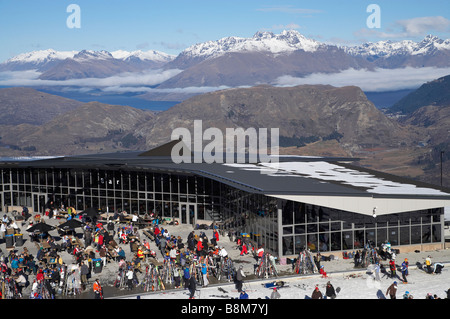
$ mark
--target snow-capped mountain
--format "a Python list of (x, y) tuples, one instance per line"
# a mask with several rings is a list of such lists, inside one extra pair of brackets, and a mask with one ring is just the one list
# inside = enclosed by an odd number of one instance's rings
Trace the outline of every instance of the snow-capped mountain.
[(47, 49), (20, 54), (9, 59), (0, 64), (0, 71), (14, 71), (35, 70), (40, 72), (44, 72), (68, 59), (81, 63), (86, 62), (96, 62), (100, 63), (109, 60), (116, 60), (139, 65), (144, 68), (149, 68), (160, 67), (176, 57), (162, 52), (152, 50), (148, 51), (128, 51), (120, 50), (109, 52), (105, 50), (97, 51), (92, 50), (72, 51), (57, 51), (53, 49)]
[(156, 62), (168, 62), (174, 59), (176, 56), (172, 55), (162, 52), (153, 50), (145, 51), (138, 50), (132, 51), (117, 50), (117, 51), (110, 52), (114, 58), (124, 60), (136, 59), (153, 61)]
[(346, 52), (354, 56), (373, 57), (386, 57), (408, 55), (423, 55), (432, 54), (439, 50), (450, 50), (450, 39), (442, 40), (435, 36), (429, 35), (419, 42), (415, 42), (410, 40), (405, 40), (396, 42), (389, 40), (388, 41), (370, 42), (358, 46), (348, 47), (342, 47)]
[(29, 52), (20, 54), (11, 58), (0, 64), (0, 71), (14, 71), (33, 70), (44, 71), (48, 69), (57, 63), (62, 61), (68, 58), (72, 58), (78, 51), (58, 51), (51, 49), (46, 50), (42, 50)]
[(249, 52), (253, 51), (268, 52), (275, 54), (286, 53), (298, 50), (303, 50), (309, 52), (314, 52), (322, 44), (314, 40), (309, 39), (300, 34), (298, 31), (293, 30), (285, 31), (280, 34), (275, 34), (271, 32), (257, 32), (252, 38), (230, 37), (226, 37), (216, 41), (209, 41), (197, 44), (194, 45), (184, 50), (180, 55), (200, 57), (207, 58), (219, 56), (229, 52)]

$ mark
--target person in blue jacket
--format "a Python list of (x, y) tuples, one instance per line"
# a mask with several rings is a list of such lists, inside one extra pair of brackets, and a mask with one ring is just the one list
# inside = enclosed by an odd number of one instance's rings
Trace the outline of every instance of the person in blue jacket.
[(247, 293), (243, 290), (242, 290), (240, 294), (239, 299), (249, 299), (249, 297)]
[(184, 288), (185, 290), (188, 289), (189, 285), (190, 275), (189, 267), (186, 266), (184, 269), (183, 275), (184, 283)]
[(203, 287), (207, 287), (209, 283), (208, 276), (208, 272), (207, 274), (208, 270), (207, 267), (205, 263), (203, 263), (202, 265), (201, 272), (202, 270), (203, 283)]

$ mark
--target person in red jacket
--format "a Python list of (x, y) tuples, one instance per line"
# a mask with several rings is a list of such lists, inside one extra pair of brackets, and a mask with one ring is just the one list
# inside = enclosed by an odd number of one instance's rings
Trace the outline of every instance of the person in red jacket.
[(201, 255), (201, 253), (203, 249), (203, 243), (201, 239), (199, 241), (198, 239), (197, 246), (197, 254), (200, 255)]

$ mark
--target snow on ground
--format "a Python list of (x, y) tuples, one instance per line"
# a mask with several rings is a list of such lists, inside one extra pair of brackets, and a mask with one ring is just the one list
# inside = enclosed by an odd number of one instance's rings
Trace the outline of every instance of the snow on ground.
[[(282, 280), (289, 286), (278, 289), (282, 299), (308, 299), (311, 295), (314, 289), (315, 285), (319, 285), (320, 291), (324, 294), (327, 281), (330, 281), (334, 288), (340, 287), (341, 291), (337, 295), (337, 299), (382, 299), (386, 298), (386, 291), (393, 281), (397, 281), (398, 285), (398, 289), (397, 298), (401, 299), (405, 291), (409, 291), (412, 296), (416, 299), (424, 299), (428, 293), (434, 294), (443, 299), (447, 296), (446, 292), (450, 287), (450, 271), (444, 267), (442, 273), (435, 275), (426, 273), (422, 270), (411, 268), (408, 278), (409, 283), (404, 285), (398, 277), (393, 279), (386, 277), (382, 277), (380, 282), (374, 281), (374, 276), (363, 271), (359, 271), (329, 274), (329, 278), (322, 278), (318, 275), (311, 275), (303, 277), (298, 277)], [(222, 284), (205, 288), (199, 288), (195, 297), (197, 299), (228, 299), (240, 297), (233, 284), (227, 285)], [(272, 282), (274, 278), (264, 281), (260, 280), (249, 282), (244, 282), (244, 289), (248, 294), (250, 299), (264, 299), (271, 294), (272, 289), (263, 287), (263, 283), (268, 282)], [(178, 290), (138, 295), (140, 299), (189, 299), (188, 290), (180, 289)], [(122, 297), (128, 299), (137, 299), (137, 295)], [(219, 287), (228, 292), (219, 291)]]

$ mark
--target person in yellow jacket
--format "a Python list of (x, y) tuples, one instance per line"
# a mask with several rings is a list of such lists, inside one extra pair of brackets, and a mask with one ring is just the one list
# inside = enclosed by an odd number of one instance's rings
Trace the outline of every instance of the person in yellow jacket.
[(428, 256), (425, 261), (425, 265), (427, 269), (428, 274), (429, 273), (432, 273), (431, 264), (432, 266), (431, 256)]

